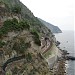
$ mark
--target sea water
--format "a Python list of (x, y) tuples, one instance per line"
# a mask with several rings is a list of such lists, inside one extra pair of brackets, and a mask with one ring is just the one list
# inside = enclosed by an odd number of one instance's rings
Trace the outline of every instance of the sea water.
[[(54, 34), (57, 40), (60, 41), (61, 45), (60, 43), (60, 48), (64, 50), (67, 50), (69, 52), (71, 56), (75, 56), (75, 47), (74, 43), (75, 45), (75, 39), (74, 41), (75, 36), (74, 33), (75, 35), (74, 31), (62, 31), (62, 33), (60, 33)], [(75, 61), (67, 61), (66, 67), (67, 71), (66, 69), (67, 72), (67, 75), (75, 75)]]

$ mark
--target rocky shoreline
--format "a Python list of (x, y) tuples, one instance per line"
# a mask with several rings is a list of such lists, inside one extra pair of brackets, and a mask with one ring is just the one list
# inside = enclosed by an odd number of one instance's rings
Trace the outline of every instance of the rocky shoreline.
[(62, 57), (56, 62), (56, 63), (51, 71), (52, 73), (52, 75), (67, 75), (66, 70), (66, 65), (65, 67), (66, 61), (66, 59)]
[(61, 51), (62, 55), (61, 57), (57, 59), (57, 63), (56, 61), (52, 69), (50, 70), (52, 75), (67, 75), (66, 66), (67, 63), (65, 62), (70, 60), (73, 61), (75, 60), (75, 57), (71, 56), (70, 57), (70, 52), (69, 54), (67, 50), (62, 50), (59, 46), (60, 42), (58, 40), (56, 43), (57, 48)]
[(67, 52), (69, 51), (63, 50), (59, 47), (58, 47), (60, 43), (61, 42), (57, 42), (56, 45), (59, 50), (60, 51), (62, 56), (59, 58), (58, 56), (58, 58), (54, 65), (52, 69), (50, 69), (52, 75), (67, 75), (66, 68), (66, 61), (69, 60), (75, 60), (75, 57), (68, 55), (71, 54)]
[(56, 67), (53, 68), (54, 72), (53, 75), (67, 75), (66, 68), (66, 63), (67, 59), (69, 62), (69, 60), (74, 61), (75, 59), (75, 57), (68, 55), (71, 53), (67, 53), (69, 52), (65, 50), (61, 50), (62, 52), (62, 56), (57, 62), (55, 66), (58, 66), (55, 68)]
[[(51, 72), (51, 75), (67, 75), (67, 73), (66, 73), (66, 66), (65, 65), (66, 64), (66, 59), (65, 58), (68, 53), (66, 50), (63, 50), (54, 45), (51, 49), (53, 51), (54, 50), (55, 52), (54, 53), (56, 53), (55, 56), (51, 57), (52, 55), (48, 58), (48, 62), (50, 67), (50, 72)], [(50, 66), (53, 64), (53, 67)], [(53, 61), (55, 59), (55, 61)], [(53, 63), (53, 62), (55, 62)], [(53, 58), (54, 58), (54, 59)], [(53, 59), (53, 60), (52, 60)], [(52, 63), (52, 64), (51, 64)]]
[(57, 70), (54, 72), (54, 75), (66, 75), (66, 70), (65, 63), (65, 59), (63, 59), (59, 61), (58, 62)]

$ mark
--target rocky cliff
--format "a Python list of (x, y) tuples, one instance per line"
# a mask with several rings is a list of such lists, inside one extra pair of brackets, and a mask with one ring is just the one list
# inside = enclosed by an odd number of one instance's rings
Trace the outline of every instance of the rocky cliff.
[[(49, 29), (37, 19), (27, 7), (18, 0), (0, 0), (0, 13), (1, 11), (0, 16), (0, 61), (1, 59), (0, 64), (0, 74), (3, 75), (53, 75), (49, 68), (50, 68), (47, 61), (45, 60), (46, 58), (46, 56), (51, 55), (49, 54), (55, 50), (50, 51), (53, 46), (53, 42), (55, 44), (56, 39), (55, 38), (52, 33), (50, 29)], [(58, 56), (57, 52), (55, 56)]]
[(52, 31), (52, 33), (61, 33), (62, 32), (58, 27), (51, 24), (39, 18), (38, 18), (42, 23)]
[(50, 48), (50, 44), (46, 47), (48, 43), (50, 43), (49, 41), (53, 42), (53, 35), (49, 29), (45, 26), (35, 17), (34, 16), (29, 9), (18, 0), (0, 0), (0, 13), (1, 11), (0, 16), (0, 61), (1, 59), (0, 64), (0, 74), (3, 75), (49, 75), (52, 73), (49, 70), (48, 64), (44, 58), (43, 55), (43, 48), (45, 52), (47, 50)]

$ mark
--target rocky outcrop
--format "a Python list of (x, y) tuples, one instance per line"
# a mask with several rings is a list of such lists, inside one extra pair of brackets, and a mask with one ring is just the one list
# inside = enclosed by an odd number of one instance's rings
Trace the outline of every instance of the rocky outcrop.
[(66, 56), (66, 60), (75, 60), (75, 57), (71, 56)]

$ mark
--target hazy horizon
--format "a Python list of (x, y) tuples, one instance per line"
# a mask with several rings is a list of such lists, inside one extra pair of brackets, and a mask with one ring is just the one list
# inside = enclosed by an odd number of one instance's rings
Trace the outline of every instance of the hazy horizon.
[(34, 15), (35, 16), (44, 20), (47, 22), (48, 22), (56, 26), (57, 26), (62, 30), (74, 30), (74, 0), (31, 0), (33, 1), (29, 0), (19, 0), (28, 7)]

